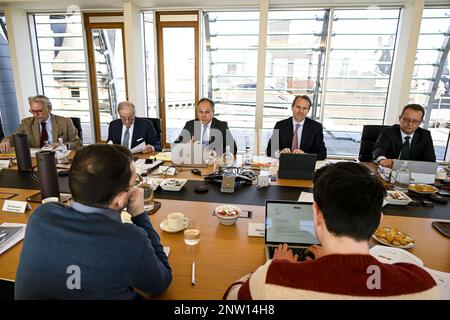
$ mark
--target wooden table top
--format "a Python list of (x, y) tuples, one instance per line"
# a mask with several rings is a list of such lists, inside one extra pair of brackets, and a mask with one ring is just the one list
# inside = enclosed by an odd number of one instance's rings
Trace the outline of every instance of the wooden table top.
[[(167, 291), (157, 299), (220, 299), (228, 286), (243, 275), (253, 271), (259, 266), (265, 262), (264, 249), (264, 238), (247, 237), (248, 223), (264, 223), (264, 207), (240, 205), (241, 209), (254, 211), (251, 219), (240, 218), (236, 225), (226, 226), (219, 224), (217, 217), (212, 216), (213, 209), (221, 203), (193, 202), (189, 201), (157, 199), (162, 203), (161, 209), (149, 217), (161, 237), (162, 245), (170, 247), (169, 262), (173, 270), (173, 282)], [(436, 219), (430, 219), (390, 216), (384, 216), (382, 226), (396, 227), (400, 230), (407, 232), (415, 239), (416, 245), (410, 252), (422, 259), (427, 267), (441, 271), (450, 272), (450, 240), (434, 230), (430, 223)], [(166, 218), (167, 214), (175, 211), (181, 211), (188, 217), (200, 223), (201, 239), (199, 244), (192, 247), (185, 245), (182, 232), (174, 233), (163, 232), (159, 225)], [(22, 242), (0, 255), (0, 278), (14, 280), (22, 246)], [(32, 204), (33, 208), (24, 214), (7, 213), (0, 210), (0, 223), (5, 222), (25, 223), (37, 204)], [(37, 190), (28, 190), (0, 188), (0, 192), (11, 192), (18, 193), (17, 200), (24, 200)], [(196, 263), (197, 271), (197, 282), (196, 286), (191, 286), (191, 266), (193, 257)], [(3, 206), (4, 200), (0, 200), (0, 206)]]

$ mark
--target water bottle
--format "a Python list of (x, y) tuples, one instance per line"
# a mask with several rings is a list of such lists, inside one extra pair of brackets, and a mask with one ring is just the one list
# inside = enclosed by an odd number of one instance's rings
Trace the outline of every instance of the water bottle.
[(234, 156), (232, 152), (231, 154), (230, 147), (231, 146), (226, 146), (226, 152), (224, 153), (223, 158), (224, 166), (231, 167), (233, 166), (234, 162)]
[(58, 140), (58, 144), (59, 143), (56, 149), (56, 153), (57, 163), (64, 164), (64, 163), (68, 163), (68, 150), (66, 145), (64, 144), (63, 140), (64, 139), (60, 137)]
[(251, 151), (249, 146), (246, 146), (246, 148), (245, 152), (243, 156), (243, 167), (246, 168), (250, 168), (253, 162), (253, 153)]
[(408, 189), (411, 177), (411, 173), (408, 167), (408, 163), (404, 162), (401, 167), (397, 172), (395, 176), (394, 185), (394, 190), (405, 192), (409, 190)]
[(40, 149), (43, 151), (53, 151), (53, 149), (51, 145), (50, 145), (48, 140), (44, 141), (44, 146)]

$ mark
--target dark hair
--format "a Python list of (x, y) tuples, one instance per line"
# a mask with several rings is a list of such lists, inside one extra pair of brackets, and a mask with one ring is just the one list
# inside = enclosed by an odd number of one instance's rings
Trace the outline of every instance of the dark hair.
[(108, 206), (114, 198), (122, 191), (126, 190), (129, 186), (132, 173), (130, 168), (130, 164), (133, 160), (131, 152), (126, 148), (120, 145), (102, 144), (95, 144), (84, 147), (75, 154), (69, 173), (69, 184), (74, 200), (85, 205), (98, 206)]
[(212, 109), (212, 113), (214, 113), (214, 111), (215, 103), (210, 99), (205, 97), (203, 98), (202, 98), (198, 101), (197, 106), (202, 102), (206, 101), (209, 102), (210, 105)]
[(329, 232), (336, 236), (346, 236), (358, 241), (368, 241), (378, 226), (380, 222), (383, 200), (386, 194), (386, 191), (381, 182), (376, 176), (372, 175), (369, 169), (365, 166), (360, 164), (347, 162), (341, 162), (323, 167), (316, 171), (313, 177), (314, 189), (314, 200), (323, 213), (326, 226)]
[(291, 106), (293, 107), (295, 104), (297, 99), (301, 99), (306, 100), (309, 104), (309, 108), (311, 107), (312, 103), (310, 98), (306, 95), (297, 95), (294, 99)]
[(421, 105), (417, 104), (409, 104), (404, 107), (400, 116), (401, 117), (403, 116), (404, 112), (408, 109), (415, 110), (413, 111), (418, 111), (422, 113), (422, 120), (425, 114), (425, 110)]

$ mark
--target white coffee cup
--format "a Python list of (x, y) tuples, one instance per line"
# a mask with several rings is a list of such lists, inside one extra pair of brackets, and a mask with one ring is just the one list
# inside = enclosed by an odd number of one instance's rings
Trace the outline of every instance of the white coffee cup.
[(168, 213), (167, 219), (168, 225), (170, 229), (175, 230), (181, 229), (185, 224), (187, 222), (187, 218), (185, 217), (183, 213), (179, 212), (173, 212), (169, 214)]
[(59, 201), (58, 197), (47, 197), (49, 198), (42, 199), (42, 204), (43, 204), (51, 202), (57, 202)]

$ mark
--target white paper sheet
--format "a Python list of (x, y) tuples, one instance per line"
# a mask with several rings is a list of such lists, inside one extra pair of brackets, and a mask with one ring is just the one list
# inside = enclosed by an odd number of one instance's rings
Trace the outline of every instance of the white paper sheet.
[(134, 153), (138, 153), (142, 152), (142, 149), (144, 149), (146, 145), (145, 142), (141, 142), (140, 144), (130, 150), (134, 155)]
[(309, 192), (306, 192), (302, 191), (298, 199), (299, 202), (302, 202), (313, 203), (314, 199), (313, 198), (313, 193)]

